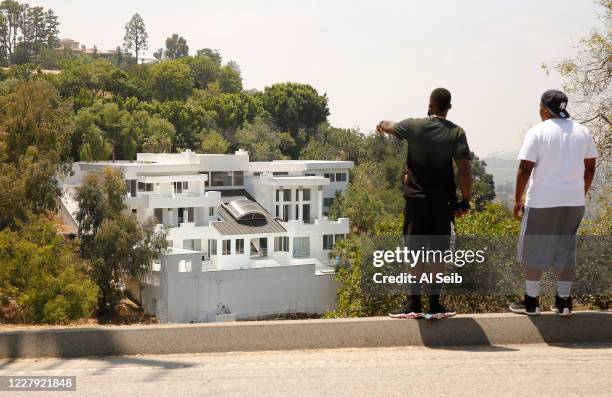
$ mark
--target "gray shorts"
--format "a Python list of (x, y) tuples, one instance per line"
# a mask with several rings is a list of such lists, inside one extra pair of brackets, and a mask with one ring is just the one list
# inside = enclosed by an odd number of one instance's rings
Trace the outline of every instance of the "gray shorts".
[(527, 207), (523, 216), (518, 246), (518, 261), (529, 267), (544, 270), (551, 266), (559, 268), (576, 266), (576, 233), (585, 212), (585, 206), (571, 206), (567, 207), (533, 208)]

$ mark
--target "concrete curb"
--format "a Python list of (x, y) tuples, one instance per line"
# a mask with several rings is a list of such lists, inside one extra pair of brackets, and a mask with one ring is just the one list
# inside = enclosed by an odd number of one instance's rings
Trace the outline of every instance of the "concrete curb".
[(71, 357), (149, 354), (169, 354), (192, 353), (340, 348), (387, 347), (414, 345), (421, 346), (495, 345), (533, 343), (612, 343), (612, 312), (579, 312), (568, 318), (547, 314), (537, 317), (532, 317), (509, 314), (460, 315), (447, 320), (396, 320), (382, 317), (350, 319), (275, 321), (199, 324), (135, 326), (106, 326), (9, 330), (0, 331), (0, 358)]

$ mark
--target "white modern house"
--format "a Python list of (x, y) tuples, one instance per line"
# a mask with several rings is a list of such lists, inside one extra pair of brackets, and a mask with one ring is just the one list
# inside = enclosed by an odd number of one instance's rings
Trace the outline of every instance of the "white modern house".
[(88, 173), (98, 173), (108, 166), (121, 170), (126, 179), (127, 193), (125, 201), (128, 210), (142, 222), (152, 216), (168, 228), (168, 250), (143, 278), (136, 296), (141, 296), (143, 308), (164, 322), (196, 322), (217, 321), (221, 318), (252, 318), (258, 316), (294, 313), (320, 313), (334, 309), (336, 300), (335, 263), (328, 256), (336, 241), (344, 238), (349, 231), (349, 219), (328, 220), (326, 215), (337, 192), (343, 192), (346, 188), (353, 163), (349, 161), (289, 160), (251, 163), (247, 152), (240, 150), (232, 154), (197, 154), (190, 151), (174, 154), (139, 153), (135, 162), (76, 162), (74, 175), (63, 183), (63, 211), (72, 222), (78, 209), (74, 197), (74, 190)]

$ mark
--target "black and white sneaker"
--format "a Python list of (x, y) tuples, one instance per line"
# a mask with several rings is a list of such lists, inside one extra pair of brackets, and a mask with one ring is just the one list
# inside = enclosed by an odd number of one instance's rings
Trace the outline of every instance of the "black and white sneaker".
[(417, 319), (423, 317), (422, 309), (420, 304), (418, 304), (411, 302), (403, 306), (388, 313), (389, 317), (393, 318), (404, 319)]
[(438, 302), (434, 303), (430, 303), (430, 306), (428, 312), (425, 316), (425, 318), (430, 319), (441, 319), (451, 317), (456, 315), (456, 310), (451, 308), (446, 307)]
[(551, 310), (561, 316), (571, 316), (573, 308), (571, 296), (564, 298), (558, 297), (560, 296), (555, 296), (555, 302), (551, 308)]
[(524, 300), (515, 302), (510, 305), (509, 308), (513, 313), (530, 315), (532, 316), (541, 314), (540, 313), (539, 301), (537, 297), (531, 297), (525, 294)]

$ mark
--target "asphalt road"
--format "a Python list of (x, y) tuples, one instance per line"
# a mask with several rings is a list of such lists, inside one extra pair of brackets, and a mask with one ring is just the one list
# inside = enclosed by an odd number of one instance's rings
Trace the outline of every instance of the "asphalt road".
[[(598, 346), (574, 346), (521, 345), (517, 346), (446, 348), (435, 349), (422, 347), (275, 352), (199, 354), (195, 355), (149, 356), (73, 359), (0, 360), (0, 375), (75, 375), (77, 379), (77, 392), (45, 392), (42, 396), (169, 396), (178, 397), (195, 395), (208, 396), (290, 396), (424, 396), (428, 395), (451, 396), (457, 395), (472, 396), (609, 396), (612, 391), (612, 345)], [(10, 397), (39, 395), (31, 392), (0, 392), (0, 395)]]

